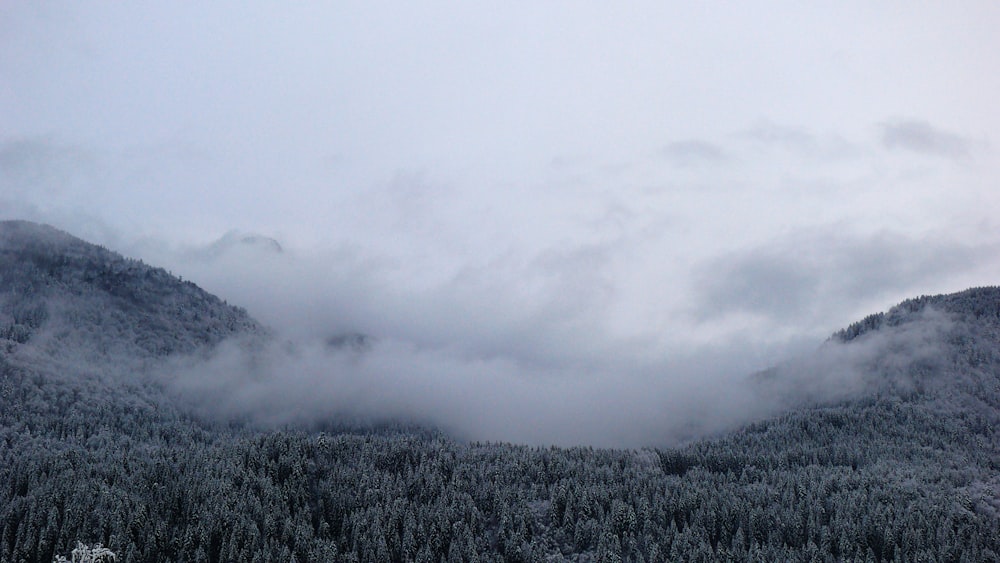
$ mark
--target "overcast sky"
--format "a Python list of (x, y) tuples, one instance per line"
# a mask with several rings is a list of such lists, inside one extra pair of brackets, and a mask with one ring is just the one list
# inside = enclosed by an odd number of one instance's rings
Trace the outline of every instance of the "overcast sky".
[[(757, 369), (810, 345), (851, 321), (910, 296), (1000, 283), (1000, 55), (1000, 5), (993, 2), (625, 2), (332, 2), (328, 3), (7, 1), (0, 4), (0, 217), (40, 220), (188, 277), (289, 333), (331, 334), (356, 331), (463, 358), (499, 360), (530, 373), (618, 372), (624, 379), (669, 378), (671, 362), (723, 361), (733, 372)], [(214, 254), (202, 251), (231, 230), (276, 238), (286, 251), (278, 257), (255, 247)]]

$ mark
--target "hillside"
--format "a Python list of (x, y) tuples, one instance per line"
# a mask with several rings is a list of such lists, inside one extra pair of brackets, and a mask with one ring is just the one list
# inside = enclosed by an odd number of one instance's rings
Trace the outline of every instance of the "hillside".
[[(170, 356), (214, 346), (228, 337), (265, 333), (246, 313), (165, 272), (122, 257), (51, 228), (22, 222), (0, 223), (0, 543), (0, 562), (49, 561), (81, 542), (109, 546), (122, 561), (862, 561), (1000, 561), (1000, 288), (985, 288), (911, 300), (840, 331), (809, 360), (780, 367), (749, 383), (761, 395), (781, 393), (786, 410), (720, 437), (672, 449), (614, 450), (461, 443), (437, 431), (401, 427), (258, 430), (250, 426), (199, 419), (145, 377), (104, 377), (103, 370), (140, 369)], [(849, 382), (852, 389), (839, 395), (809, 391)]]
[(191, 352), (202, 346), (210, 346), (236, 334), (261, 332), (262, 328), (241, 309), (229, 305), (190, 282), (184, 282), (162, 269), (151, 267), (47, 226), (21, 221), (2, 221), (0, 225), (0, 346), (9, 352), (29, 342), (49, 356), (74, 361), (118, 360), (124, 357), (143, 358)]

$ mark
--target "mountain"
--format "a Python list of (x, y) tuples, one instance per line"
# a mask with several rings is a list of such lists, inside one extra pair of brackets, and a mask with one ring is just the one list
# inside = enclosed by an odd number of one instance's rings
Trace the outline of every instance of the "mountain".
[[(198, 354), (232, 338), (267, 338), (267, 331), (242, 311), (167, 273), (39, 224), (0, 222), (0, 562), (51, 561), (78, 546), (102, 544), (126, 561), (1000, 561), (1000, 288), (985, 288), (910, 300), (838, 332), (807, 359), (782, 365), (748, 381), (749, 389), (763, 397), (776, 396), (782, 410), (729, 433), (671, 449), (616, 450), (463, 443), (434, 430), (409, 427), (259, 429), (249, 424), (201, 419), (169, 392), (150, 366), (169, 366), (172, 356)], [(365, 344), (348, 336), (330, 346)]]

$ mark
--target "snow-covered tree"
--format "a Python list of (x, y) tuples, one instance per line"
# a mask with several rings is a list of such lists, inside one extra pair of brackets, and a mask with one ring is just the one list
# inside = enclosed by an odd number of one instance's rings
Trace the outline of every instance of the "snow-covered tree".
[(76, 548), (71, 551), (71, 559), (67, 560), (64, 556), (57, 556), (53, 563), (109, 563), (117, 560), (117, 555), (111, 550), (104, 547), (99, 543), (91, 547), (78, 541)]

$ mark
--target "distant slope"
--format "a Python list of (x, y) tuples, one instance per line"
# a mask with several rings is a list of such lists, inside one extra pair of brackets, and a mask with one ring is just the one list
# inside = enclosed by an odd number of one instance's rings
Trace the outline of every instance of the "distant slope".
[(151, 357), (190, 352), (237, 334), (262, 332), (263, 328), (242, 309), (229, 305), (190, 282), (183, 281), (160, 268), (155, 268), (84, 241), (51, 227), (23, 221), (0, 221), (0, 350), (10, 350), (30, 342), (55, 357), (95, 360), (123, 357)]

